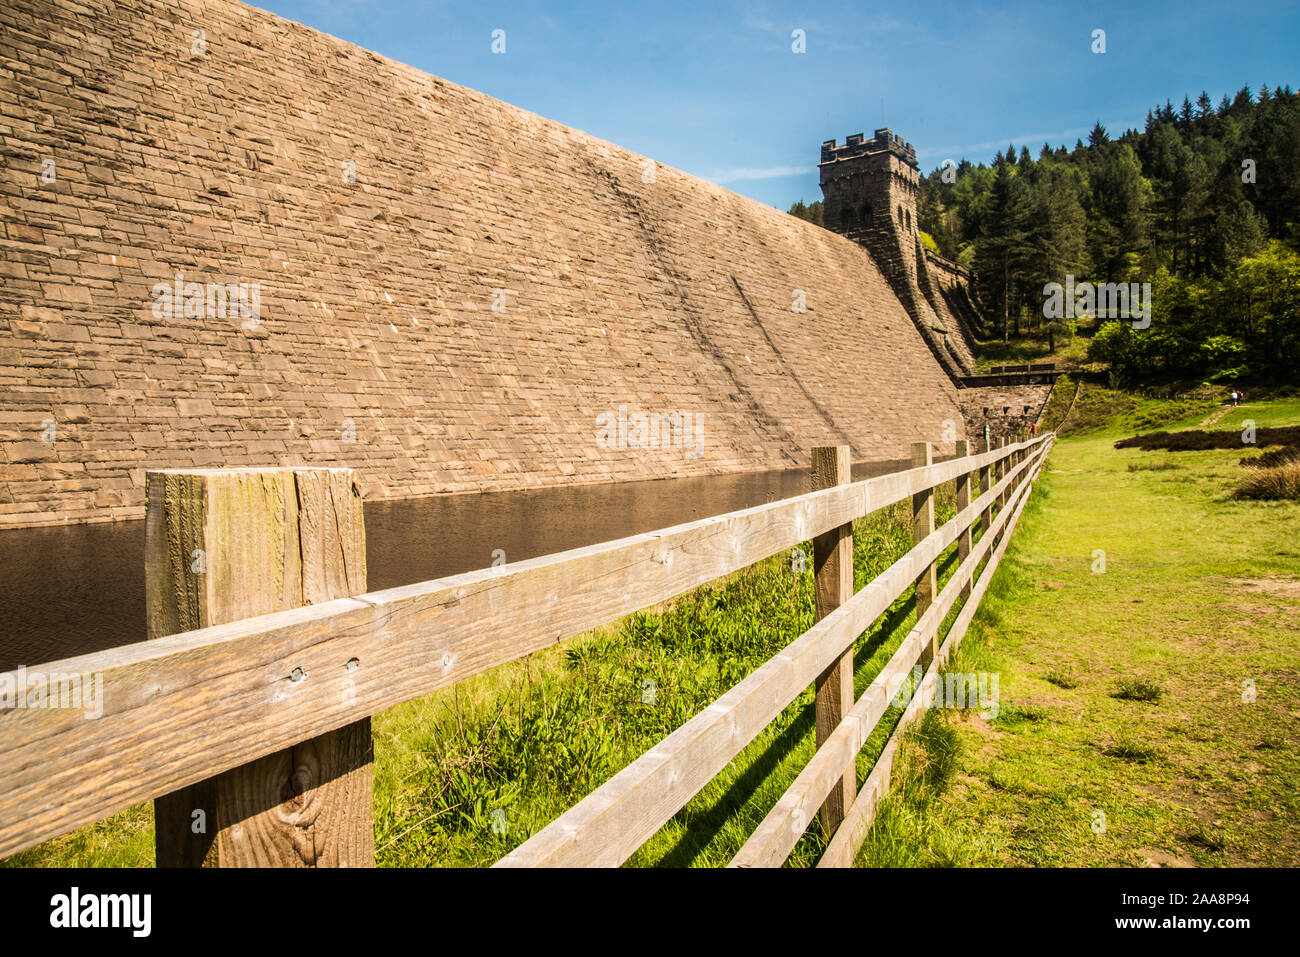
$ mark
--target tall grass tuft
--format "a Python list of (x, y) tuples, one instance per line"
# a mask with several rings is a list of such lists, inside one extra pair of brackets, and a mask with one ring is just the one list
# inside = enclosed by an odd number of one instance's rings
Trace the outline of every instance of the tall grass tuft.
[(1163, 695), (1163, 689), (1155, 683), (1146, 679), (1130, 679), (1121, 682), (1118, 688), (1112, 696), (1118, 699), (1154, 703), (1158, 703)]
[(1293, 460), (1271, 467), (1247, 467), (1246, 477), (1241, 480), (1231, 495), (1234, 499), (1267, 500), (1300, 500), (1300, 460)]

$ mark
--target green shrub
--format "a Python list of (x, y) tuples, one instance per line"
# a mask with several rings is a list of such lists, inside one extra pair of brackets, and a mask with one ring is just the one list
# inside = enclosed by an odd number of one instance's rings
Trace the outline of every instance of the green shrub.
[(1054, 669), (1045, 674), (1044, 678), (1050, 683), (1060, 688), (1069, 690), (1078, 686), (1079, 680), (1072, 671), (1061, 669)]
[(1110, 747), (1102, 752), (1107, 756), (1137, 763), (1145, 763), (1155, 760), (1159, 757), (1159, 753), (1155, 748), (1142, 744), (1131, 738), (1120, 738)]
[(1113, 697), (1124, 700), (1139, 701), (1157, 703), (1163, 695), (1163, 690), (1155, 683), (1146, 679), (1130, 679), (1122, 682)]

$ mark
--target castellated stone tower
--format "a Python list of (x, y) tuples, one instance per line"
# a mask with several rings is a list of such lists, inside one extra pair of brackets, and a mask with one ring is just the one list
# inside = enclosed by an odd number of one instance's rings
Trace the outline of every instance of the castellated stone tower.
[(920, 238), (917, 210), (920, 176), (915, 149), (887, 128), (877, 130), (869, 141), (863, 134), (850, 135), (841, 147), (833, 140), (823, 142), (819, 167), (826, 228), (856, 241), (868, 249), (940, 362), (954, 377), (969, 374), (974, 364), (969, 346), (930, 276)]

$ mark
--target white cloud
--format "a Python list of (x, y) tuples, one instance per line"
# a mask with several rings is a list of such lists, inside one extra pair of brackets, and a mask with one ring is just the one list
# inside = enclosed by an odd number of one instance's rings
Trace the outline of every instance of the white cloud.
[(746, 16), (743, 21), (744, 25), (758, 31), (769, 33), (779, 33), (780, 29), (772, 21), (751, 16)]
[(718, 184), (747, 181), (774, 179), (808, 174), (816, 172), (816, 168), (809, 166), (779, 166), (775, 167), (749, 168), (734, 168), (714, 171), (709, 174), (700, 175), (702, 178)]

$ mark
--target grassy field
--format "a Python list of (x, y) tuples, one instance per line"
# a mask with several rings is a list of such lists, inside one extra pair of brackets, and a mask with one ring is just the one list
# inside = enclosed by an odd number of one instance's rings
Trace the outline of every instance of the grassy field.
[[(375, 716), (376, 848), (380, 866), (484, 866), (494, 862), (694, 715), (813, 624), (811, 544), (803, 543), (802, 555), (789, 551), (671, 603)], [(631, 866), (717, 866), (727, 863), (814, 753), (813, 696), (811, 687), (785, 710), (754, 742), (632, 858)], [(143, 805), (0, 862), (9, 866), (152, 866), (152, 807)], [(910, 507), (900, 503), (856, 523), (855, 584), (860, 589), (911, 547)], [(855, 646), (855, 680), (860, 694), (915, 623), (914, 598), (909, 590)], [(892, 710), (859, 759), (859, 777), (864, 779), (899, 714)], [(823, 845), (815, 826), (791, 855), (792, 867), (813, 864)], [(943, 522), (954, 512), (951, 484), (938, 495), (937, 516)], [(941, 581), (955, 566), (955, 545), (941, 559)]]
[[(1299, 709), (1297, 630), (1300, 626), (1300, 505), (1228, 501), (1241, 452), (1118, 452), (1111, 445), (1139, 425), (1196, 426), (1215, 412), (1212, 400), (1136, 400), (1097, 389), (1070, 415), (1077, 435), (1058, 442), (970, 634), (949, 670), (999, 674), (1000, 712), (987, 722), (974, 711), (932, 711), (906, 741), (894, 788), (858, 861), (863, 865), (1004, 864), (1297, 863), (1294, 728)], [(811, 571), (788, 552), (668, 604), (375, 717), (377, 862), (389, 866), (482, 866), (493, 862), (660, 740), (812, 623)], [(810, 688), (628, 862), (634, 866), (717, 866), (728, 862), (813, 753), (813, 695)], [(1, 862), (9, 866), (151, 866), (152, 810), (146, 804)], [(910, 513), (900, 504), (857, 523), (854, 582), (859, 589), (910, 547)], [(915, 622), (910, 591), (855, 645), (855, 683), (860, 694)], [(1300, 400), (1284, 400), (1230, 410), (1214, 428), (1300, 424)], [(890, 710), (859, 758), (859, 779), (864, 778), (898, 716)], [(792, 854), (791, 867), (813, 864), (823, 845), (814, 825)], [(939, 499), (940, 522), (954, 511), (950, 488)], [(941, 581), (954, 567), (951, 548), (941, 565)], [(1251, 680), (1256, 700), (1241, 700)]]
[[(1240, 477), (1243, 450), (1171, 453), (1113, 449), (1115, 439), (1131, 434), (1135, 407), (1105, 428), (1058, 442), (994, 583), (951, 669), (1000, 673), (1001, 708), (996, 719), (987, 722), (974, 712), (932, 711), (920, 731), (907, 739), (896, 785), (858, 861), (864, 865), (1295, 865), (1300, 863), (1300, 761), (1295, 748), (1300, 705), (1300, 502), (1234, 502), (1228, 495)], [(1230, 430), (1300, 424), (1300, 400), (1286, 399), (1230, 409), (1211, 427)], [(1215, 412), (1168, 406), (1162, 427), (1195, 427)]]

